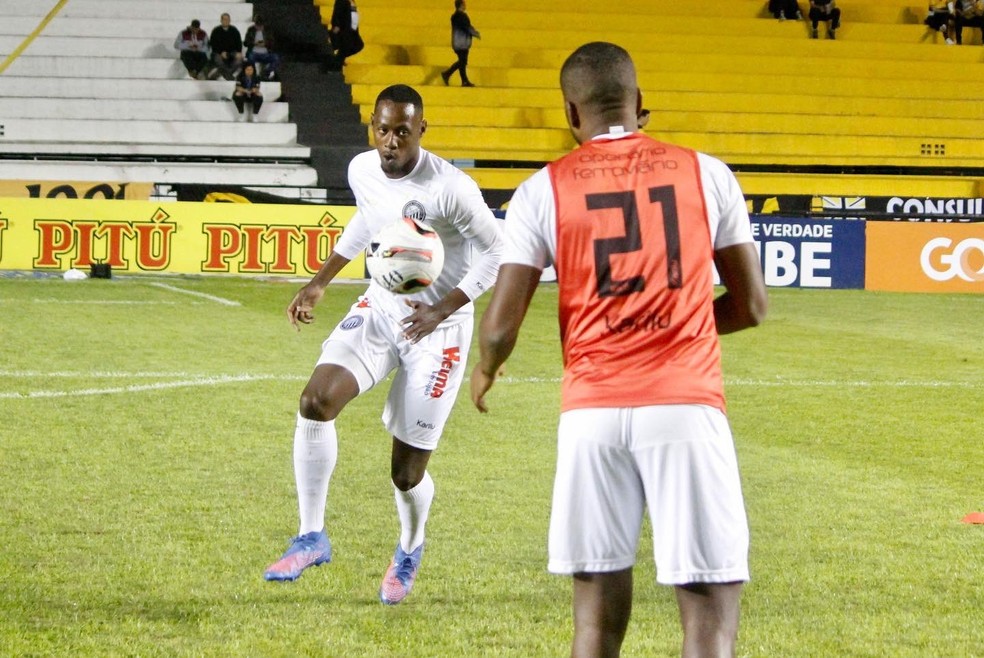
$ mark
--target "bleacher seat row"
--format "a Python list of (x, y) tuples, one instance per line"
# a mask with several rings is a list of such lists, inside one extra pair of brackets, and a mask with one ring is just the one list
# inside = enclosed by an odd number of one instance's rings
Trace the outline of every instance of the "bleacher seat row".
[[(752, 185), (821, 194), (824, 183), (838, 187), (905, 184), (907, 190), (976, 190), (984, 162), (984, 103), (984, 57), (979, 30), (967, 30), (963, 47), (948, 47), (921, 23), (926, 7), (913, 0), (871, 0), (843, 3), (843, 25), (836, 41), (809, 39), (806, 21), (776, 21), (767, 14), (765, 0), (713, 0), (695, 5), (672, 0), (624, 0), (614, 9), (591, 0), (545, 1), (532, 6), (523, 0), (475, 0), (468, 11), (482, 35), (471, 51), (470, 75), (477, 88), (445, 87), (438, 73), (455, 59), (450, 49), (450, 0), (360, 0), (361, 32), (367, 46), (344, 69), (365, 123), (378, 90), (396, 82), (417, 85), (424, 94), (430, 126), (425, 145), (460, 163), (511, 163), (512, 170), (473, 169), (478, 179), (513, 186), (538, 163), (559, 156), (573, 145), (562, 116), (556, 72), (569, 51), (589, 39), (601, 38), (623, 44), (636, 58), (646, 104), (653, 112), (647, 131), (657, 137), (706, 151), (737, 167), (773, 168), (770, 174), (743, 175)], [(86, 157), (97, 179), (108, 171), (155, 182), (230, 178), (243, 184), (314, 184), (318, 176), (308, 163), (311, 148), (299, 143), (286, 104), (271, 102), (282, 93), (278, 84), (266, 83), (260, 124), (236, 124), (229, 81), (191, 81), (172, 48), (175, 35), (196, 17), (208, 31), (225, 11), (244, 32), (254, 7), (238, 0), (155, 2), (148, 0), (71, 0), (0, 76), (0, 177), (21, 176), (50, 167), (62, 177), (83, 180)], [(0, 62), (24, 42), (56, 2), (0, 0)], [(897, 168), (906, 176), (832, 178), (802, 173), (810, 168)], [(312, 0), (327, 23), (333, 0)]]
[[(801, 193), (822, 193), (822, 177), (802, 175), (804, 167), (898, 169), (907, 176), (878, 177), (881, 191), (896, 185), (921, 189), (977, 191), (977, 180), (944, 172), (963, 170), (978, 178), (984, 165), (984, 103), (984, 57), (979, 30), (966, 30), (963, 47), (944, 46), (941, 37), (921, 24), (927, 7), (912, 0), (871, 0), (843, 3), (843, 23), (836, 41), (810, 39), (808, 21), (776, 21), (768, 14), (766, 0), (714, 0), (697, 4), (666, 0), (625, 0), (615, 8), (588, 0), (540, 3), (533, 6), (520, 0), (469, 3), (469, 15), (483, 35), (470, 52), (469, 75), (477, 88), (445, 87), (438, 73), (454, 60), (449, 45), (450, 3), (427, 0), (363, 0), (360, 5), (366, 47), (344, 70), (365, 122), (376, 94), (384, 86), (402, 81), (422, 88), (430, 127), (426, 140), (431, 148), (459, 162), (479, 164), (470, 173), (499, 187), (513, 187), (539, 163), (559, 156), (574, 145), (563, 118), (557, 71), (568, 53), (589, 39), (606, 39), (627, 47), (637, 62), (645, 105), (653, 111), (647, 130), (653, 136), (708, 152), (736, 167), (775, 167), (773, 174), (752, 176), (788, 191), (790, 179), (806, 187)], [(511, 170), (483, 169), (485, 163), (511, 163)], [(332, 1), (315, 0), (327, 21)], [(856, 184), (869, 190), (874, 177), (858, 177)], [(847, 183), (841, 178), (835, 184), (842, 191)]]
[[(235, 84), (227, 81), (199, 81), (190, 79), (173, 47), (175, 36), (196, 17), (208, 31), (227, 13), (243, 35), (253, 16), (253, 4), (234, 0), (183, 1), (163, 3), (146, 0), (71, 0), (0, 74), (0, 178), (18, 178), (31, 171), (34, 178), (101, 180), (109, 169), (118, 175), (114, 180), (136, 180), (165, 183), (210, 181), (243, 184), (315, 185), (318, 175), (309, 165), (310, 149), (297, 143), (297, 128), (289, 120), (289, 104), (273, 102), (282, 95), (280, 83), (263, 83), (265, 103), (256, 123), (239, 124), (231, 96)], [(7, 59), (37, 27), (55, 3), (0, 0), (0, 61)]]

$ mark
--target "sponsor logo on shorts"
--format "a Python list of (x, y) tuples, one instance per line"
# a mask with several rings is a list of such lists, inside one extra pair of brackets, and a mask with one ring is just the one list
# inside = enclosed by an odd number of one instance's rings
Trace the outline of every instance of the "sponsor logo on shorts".
[(425, 392), (430, 398), (439, 398), (444, 394), (449, 376), (456, 363), (460, 363), (460, 350), (458, 346), (443, 349), (441, 366), (437, 371), (433, 373)]
[(362, 325), (364, 321), (363, 317), (358, 315), (354, 315), (348, 317), (341, 322), (339, 326), (343, 330), (351, 330), (356, 328)]
[(403, 217), (412, 219), (422, 223), (426, 221), (426, 212), (422, 204), (414, 199), (405, 204), (402, 210)]
[(435, 424), (426, 422), (420, 419), (416, 420), (416, 426), (426, 429), (431, 430), (435, 429)]

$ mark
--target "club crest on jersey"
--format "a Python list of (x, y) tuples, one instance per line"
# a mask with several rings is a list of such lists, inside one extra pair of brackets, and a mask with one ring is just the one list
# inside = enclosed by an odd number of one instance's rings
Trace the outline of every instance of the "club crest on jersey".
[(403, 217), (409, 218), (418, 221), (422, 223), (426, 223), (426, 212), (422, 204), (414, 199), (405, 204), (402, 210)]
[(364, 318), (360, 315), (352, 315), (343, 320), (339, 325), (342, 330), (351, 330), (357, 328), (363, 324)]
[(460, 350), (458, 346), (443, 349), (441, 367), (431, 375), (431, 379), (425, 390), (426, 395), (433, 398), (439, 398), (444, 394), (450, 373), (456, 364), (460, 362)]

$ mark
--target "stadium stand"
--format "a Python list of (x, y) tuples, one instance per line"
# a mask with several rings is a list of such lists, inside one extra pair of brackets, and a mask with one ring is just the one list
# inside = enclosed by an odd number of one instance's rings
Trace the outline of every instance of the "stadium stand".
[[(224, 81), (198, 81), (189, 79), (173, 47), (174, 36), (195, 17), (209, 30), (226, 11), (243, 34), (251, 21), (253, 4), (232, 0), (181, 1), (164, 3), (141, 0), (71, 0), (46, 25), (41, 22), (56, 3), (0, 0), (0, 62), (8, 61), (0, 76), (0, 178), (139, 181), (162, 183), (186, 182), (249, 185), (316, 185), (317, 173), (310, 165), (310, 148), (297, 143), (297, 126), (290, 122), (287, 103), (271, 102), (281, 96), (281, 83), (264, 83), (264, 94), (268, 100), (257, 123), (239, 124), (230, 98), (234, 84)], [(43, 29), (16, 58), (6, 61), (41, 24)]]
[[(147, 0), (71, 0), (0, 76), (0, 178), (212, 183), (216, 184), (318, 186), (342, 191), (332, 198), (344, 198), (347, 159), (370, 144), (366, 128), (375, 94), (388, 83), (410, 83), (423, 91), (430, 126), (425, 145), (469, 171), (485, 189), (507, 190), (573, 145), (563, 117), (556, 75), (571, 49), (592, 38), (616, 41), (631, 50), (638, 64), (653, 135), (722, 157), (737, 173), (747, 194), (984, 196), (984, 103), (984, 53), (979, 30), (967, 30), (963, 47), (948, 47), (922, 24), (926, 6), (913, 0), (871, 0), (843, 3), (843, 24), (836, 41), (810, 40), (807, 21), (776, 21), (767, 13), (765, 0), (712, 0), (697, 4), (666, 0), (623, 0), (616, 10), (589, 0), (529, 4), (523, 0), (474, 0), (468, 10), (484, 37), (472, 48), (469, 69), (476, 88), (445, 87), (438, 74), (450, 61), (450, 0), (360, 0), (363, 51), (349, 60), (343, 74), (324, 70), (332, 0), (180, 0), (164, 3)], [(173, 48), (174, 35), (196, 17), (209, 32), (225, 10), (243, 33), (255, 9), (267, 18), (287, 56), (281, 83), (265, 83), (262, 123), (236, 124), (230, 82), (189, 80)], [(57, 1), (0, 0), (0, 63), (19, 47)]]
[[(433, 0), (363, 0), (361, 30), (367, 48), (347, 65), (345, 75), (364, 122), (368, 122), (374, 97), (384, 85), (402, 82), (422, 87), (429, 124), (427, 146), (465, 167), (484, 187), (513, 188), (537, 167), (574, 146), (564, 120), (558, 86), (558, 68), (572, 49), (590, 39), (610, 40), (625, 46), (637, 60), (646, 106), (653, 110), (647, 133), (718, 156), (735, 169), (747, 193), (865, 194), (955, 196), (980, 196), (984, 165), (984, 72), (982, 51), (979, 31), (973, 30), (963, 47), (944, 47), (940, 36), (924, 27), (925, 4), (906, 0), (870, 0), (842, 3), (842, 24), (837, 41), (809, 39), (808, 21), (776, 21), (768, 14), (764, 0), (714, 0), (698, 4), (666, 0), (624, 0), (616, 9), (587, 0), (531, 5), (520, 0), (469, 3), (469, 13), (484, 37), (472, 48), (468, 71), (477, 88), (445, 87), (438, 74), (451, 58), (449, 24), (452, 3)], [(330, 16), (331, 0), (318, 0), (324, 21)]]

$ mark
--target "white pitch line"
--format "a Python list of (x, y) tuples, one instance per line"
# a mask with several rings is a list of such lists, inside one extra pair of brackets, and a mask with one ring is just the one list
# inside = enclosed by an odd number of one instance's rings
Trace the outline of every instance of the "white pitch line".
[[(70, 300), (55, 298), (35, 298), (28, 300), (32, 303), (50, 303), (62, 305), (67, 304), (104, 305), (176, 305), (179, 303), (174, 301), (154, 300)], [(0, 299), (0, 304), (18, 303), (23, 303), (24, 300), (14, 299)], [(192, 302), (192, 304), (199, 304), (202, 302)]]
[[(39, 377), (76, 378), (103, 378), (126, 379), (179, 377), (179, 380), (102, 388), (95, 388), (61, 391), (42, 390), (25, 393), (13, 392), (0, 392), (0, 399), (27, 399), (88, 396), (127, 393), (178, 388), (220, 385), (229, 383), (263, 381), (301, 381), (307, 378), (302, 375), (251, 374), (209, 376), (186, 373), (137, 372), (133, 373), (117, 372), (78, 372), (0, 371), (0, 378), (35, 378)], [(898, 388), (984, 388), (984, 383), (974, 382), (928, 380), (924, 381), (901, 380), (893, 381), (780, 380), (733, 379), (724, 381), (726, 385), (741, 386), (790, 387)], [(561, 378), (547, 378), (537, 377), (517, 378), (501, 377), (499, 381), (506, 384), (525, 383), (559, 383)]]
[(34, 391), (26, 393), (8, 392), (0, 393), (0, 399), (28, 399), (89, 396), (161, 390), (186, 387), (209, 386), (231, 383), (261, 381), (265, 380), (278, 379), (278, 376), (254, 375), (241, 375), (237, 376), (223, 376), (135, 385), (120, 387), (83, 389), (67, 391)]
[[(984, 382), (947, 381), (931, 380), (922, 381), (910, 380), (876, 381), (798, 380), (761, 380), (736, 378), (734, 379), (725, 379), (724, 385), (762, 387), (780, 387), (785, 386), (800, 387), (891, 388), (944, 388), (948, 387), (965, 388), (971, 388), (984, 387)], [(561, 378), (543, 378), (537, 377), (517, 378), (506, 376), (496, 380), (505, 383), (559, 383)]]
[(281, 375), (269, 373), (242, 373), (234, 375), (217, 375), (213, 373), (196, 373), (180, 371), (162, 371), (134, 372), (112, 371), (43, 371), (21, 370), (0, 370), (0, 378), (36, 378), (41, 377), (64, 378), (85, 378), (94, 379), (99, 378), (122, 379), (151, 379), (171, 378), (194, 379), (207, 379), (213, 377), (238, 377), (243, 376), (270, 379), (293, 380), (306, 380), (307, 376), (295, 375)]
[(148, 282), (147, 285), (165, 289), (171, 291), (199, 297), (224, 305), (237, 307), (242, 305), (239, 302), (201, 292), (188, 290), (160, 282)]
[[(33, 299), (32, 302), (37, 303), (77, 304), (92, 305), (176, 305), (179, 303), (174, 301), (154, 300), (71, 300), (49, 299)], [(193, 304), (200, 304), (200, 302), (190, 302)]]
[(909, 380), (877, 381), (863, 380), (851, 381), (829, 380), (787, 380), (783, 379), (769, 380), (760, 380), (736, 378), (737, 379), (725, 379), (725, 385), (775, 387), (789, 386), (796, 387), (832, 387), (855, 388), (944, 388), (948, 387), (965, 388), (971, 388), (984, 387), (984, 382), (951, 381), (941, 380)]

